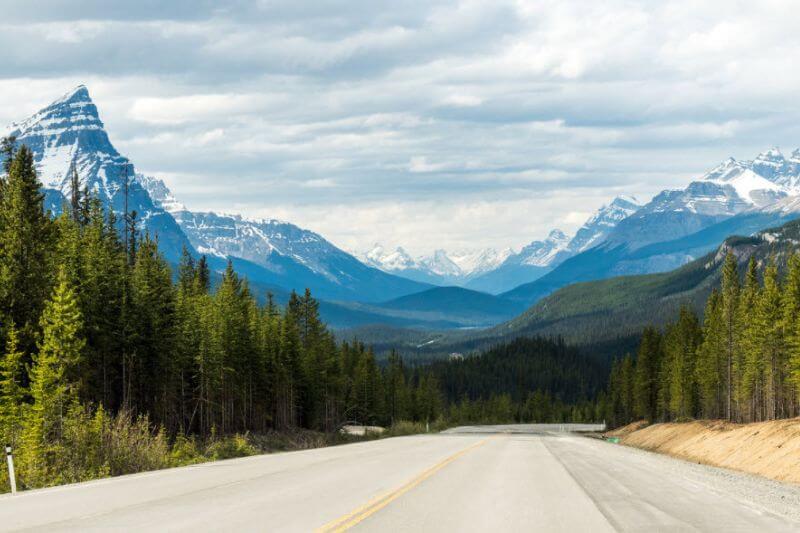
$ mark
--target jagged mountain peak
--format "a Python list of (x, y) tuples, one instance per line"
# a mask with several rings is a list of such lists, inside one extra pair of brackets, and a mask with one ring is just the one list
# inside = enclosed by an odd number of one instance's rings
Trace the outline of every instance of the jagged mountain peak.
[(74, 165), (82, 184), (87, 186), (103, 199), (110, 201), (121, 188), (123, 171), (129, 171), (129, 178), (133, 178), (133, 170), (110, 142), (96, 107), (84, 85), (80, 85), (24, 120), (10, 126), (8, 134), (16, 137), (18, 145), (22, 143), (33, 151), (39, 176), (45, 186), (66, 193), (69, 185), (69, 171)]
[(782, 152), (778, 146), (774, 146), (758, 154), (754, 161), (776, 161), (774, 162), (782, 161), (785, 159)]
[(556, 228), (551, 230), (548, 235), (546, 241), (556, 242), (560, 242), (570, 239), (561, 229)]
[(610, 203), (608, 207), (626, 208), (637, 207), (637, 208), (641, 206), (640, 202), (638, 201), (636, 197), (628, 195), (617, 195)]

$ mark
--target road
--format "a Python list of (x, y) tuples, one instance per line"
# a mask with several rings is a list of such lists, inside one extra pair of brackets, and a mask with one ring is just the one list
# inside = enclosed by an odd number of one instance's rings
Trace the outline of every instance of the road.
[[(708, 474), (699, 466), (573, 434), (558, 432), (559, 426), (501, 426), (490, 428), (461, 428), (446, 434), (392, 438), (328, 448), (245, 458), (34, 491), (0, 497), (0, 530), (93, 531), (316, 531), (492, 531), (799, 531), (800, 523), (763, 506), (754, 490), (740, 491), (742, 481), (734, 473)], [(769, 490), (785, 491), (778, 497), (792, 499), (800, 496), (798, 488), (766, 482)]]

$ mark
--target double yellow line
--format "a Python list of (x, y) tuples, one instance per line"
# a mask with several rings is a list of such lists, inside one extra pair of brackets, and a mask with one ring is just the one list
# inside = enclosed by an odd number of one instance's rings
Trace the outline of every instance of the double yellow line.
[(317, 533), (326, 533), (346, 531), (380, 510), (427, 479), (446, 466), (460, 457), (486, 443), (490, 439), (484, 439), (446, 458), (428, 469), (398, 488), (383, 495), (377, 497), (351, 512), (335, 520), (328, 523), (317, 529)]

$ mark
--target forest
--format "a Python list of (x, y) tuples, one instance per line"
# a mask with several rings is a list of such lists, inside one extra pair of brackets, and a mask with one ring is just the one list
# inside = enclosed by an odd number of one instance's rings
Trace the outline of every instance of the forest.
[[(117, 217), (86, 190), (80, 190), (77, 172), (71, 172), (71, 196), (58, 218), (46, 211), (32, 151), (8, 141), (3, 143), (5, 171), (0, 183), (0, 390), (0, 439), (15, 450), (19, 486), (32, 488), (257, 452), (258, 435), (290, 434), (299, 430), (334, 436), (343, 423), (391, 426), (489, 421), (531, 421), (593, 416), (586, 403), (597, 389), (601, 373), (560, 342), (542, 340), (496, 348), (481, 358), (410, 367), (395, 353), (381, 366), (370, 348), (355, 340), (340, 343), (319, 318), (318, 303), (309, 292), (294, 294), (281, 309), (266, 295), (256, 295), (230, 264), (222, 275), (210, 271), (204, 258), (185, 252), (179, 265), (169, 265), (159, 253), (157, 237), (139, 232), (135, 211)], [(484, 373), (498, 377), (466, 388), (458, 384)], [(1, 469), (0, 487), (8, 487), (5, 469)], [(562, 369), (556, 361), (563, 356), (571, 365)], [(513, 382), (517, 388), (510, 395), (505, 388)], [(571, 407), (579, 399), (584, 402), (579, 411)], [(580, 394), (563, 393), (575, 385)]]
[(679, 421), (696, 418), (724, 419), (736, 422), (756, 422), (797, 416), (800, 393), (800, 255), (792, 254), (786, 262), (785, 274), (780, 274), (774, 257), (768, 260), (761, 275), (755, 258), (750, 257), (744, 272), (740, 272), (739, 261), (729, 252), (724, 263), (720, 287), (712, 291), (706, 303), (702, 322), (688, 306), (682, 308), (677, 319), (661, 331), (651, 327), (644, 329), (636, 356), (627, 355), (614, 361), (610, 372), (607, 411), (610, 424), (619, 426), (635, 420), (662, 421)]

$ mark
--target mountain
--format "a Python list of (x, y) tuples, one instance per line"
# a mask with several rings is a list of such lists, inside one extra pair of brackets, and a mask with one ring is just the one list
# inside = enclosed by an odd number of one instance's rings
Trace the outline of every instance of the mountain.
[(494, 294), (502, 292), (510, 288), (538, 278), (552, 269), (552, 265), (560, 263), (563, 259), (569, 255), (567, 248), (570, 238), (561, 231), (556, 229), (551, 231), (546, 239), (534, 241), (524, 247), (517, 253), (509, 255), (503, 262), (494, 269), (472, 279), (465, 286), (469, 288)]
[(587, 220), (571, 239), (559, 230), (552, 230), (544, 241), (534, 241), (516, 254), (512, 254), (496, 268), (472, 279), (465, 285), (470, 288), (496, 294), (508, 291), (520, 285), (534, 281), (543, 276), (569, 258), (603, 242), (620, 222), (638, 210), (640, 206), (634, 198), (625, 196), (618, 196), (608, 204), (604, 205)]
[(168, 208), (196, 251), (220, 262), (235, 257), (234, 264), (242, 264), (242, 259), (250, 264), (248, 278), (257, 281), (299, 291), (309, 287), (316, 297), (327, 299), (378, 301), (424, 290), (427, 285), (389, 274), (365, 265), (354, 257), (338, 248), (318, 234), (287, 222), (271, 219), (246, 218), (240, 215), (190, 211), (178, 202), (163, 182), (153, 178), (144, 178), (141, 182), (162, 207)]
[(393, 320), (402, 319), (408, 321), (417, 320), (419, 327), (444, 329), (485, 327), (492, 326), (516, 316), (524, 310), (524, 306), (516, 302), (512, 302), (496, 296), (459, 287), (436, 287), (417, 293), (404, 296), (384, 302), (368, 304), (356, 303), (342, 304), (351, 309), (376, 315), (382, 315), (386, 317), (385, 323), (389, 323)]
[(728, 159), (683, 189), (663, 191), (641, 208), (618, 222), (602, 243), (570, 258), (539, 279), (515, 288), (503, 294), (506, 298), (531, 304), (559, 288), (575, 282), (593, 280), (622, 275), (664, 272), (691, 261), (716, 247), (722, 238), (738, 233), (749, 234), (800, 217), (800, 188), (800, 151), (795, 151), (787, 160), (778, 149), (773, 148), (748, 161)]
[(627, 196), (617, 196), (607, 205), (602, 206), (598, 211), (589, 218), (570, 241), (567, 247), (570, 255), (574, 255), (600, 244), (606, 240), (608, 236), (621, 221), (628, 218), (642, 207), (635, 198)]
[(681, 305), (689, 305), (701, 316), (710, 291), (719, 285), (724, 258), (729, 251), (736, 257), (742, 274), (751, 255), (761, 270), (773, 259), (780, 270), (784, 269), (789, 256), (800, 252), (800, 220), (792, 220), (780, 226), (760, 231), (750, 236), (730, 236), (718, 242), (712, 250), (680, 267), (667, 272), (616, 277), (572, 284), (554, 291), (517, 317), (491, 328), (475, 331), (429, 332), (392, 330), (384, 332), (369, 329), (350, 331), (350, 335), (358, 335), (363, 341), (373, 343), (380, 352), (389, 346), (382, 341), (384, 337), (391, 340), (392, 347), (419, 360), (437, 359), (455, 351), (464, 353), (485, 348), (522, 336), (559, 336), (569, 343), (579, 345), (597, 356), (610, 357), (635, 350), (641, 330), (648, 325), (662, 326), (675, 318)]
[(478, 276), (495, 269), (499, 266), (510, 256), (514, 254), (514, 251), (509, 247), (499, 250), (492, 248), (488, 248), (476, 250), (458, 251), (449, 253), (449, 257), (461, 270), (467, 279), (471, 279)]
[(126, 205), (126, 180), (128, 209), (136, 212), (142, 228), (159, 237), (159, 245), (169, 261), (178, 261), (183, 246), (191, 246), (171, 215), (153, 202), (149, 195), (136, 180), (134, 166), (113, 147), (99, 117), (98, 111), (85, 86), (81, 85), (27, 119), (9, 127), (3, 136), (15, 136), (18, 144), (24, 144), (33, 151), (36, 167), (45, 189), (46, 205), (55, 213), (60, 213), (65, 198), (71, 196), (70, 169), (74, 168), (78, 174), (81, 187), (86, 187), (119, 216), (123, 213)]
[(585, 341), (607, 340), (637, 333), (647, 324), (663, 324), (675, 316), (680, 305), (689, 303), (700, 315), (711, 289), (719, 283), (721, 266), (727, 253), (733, 253), (740, 265), (740, 272), (744, 271), (744, 264), (753, 256), (760, 270), (773, 259), (782, 270), (791, 255), (800, 252), (800, 220), (793, 220), (781, 226), (760, 231), (751, 236), (737, 236), (729, 237), (707, 254), (677, 269), (663, 273), (619, 277), (583, 283), (577, 283), (561, 289), (542, 300), (515, 319), (493, 329), (493, 333), (512, 336), (545, 333), (549, 335), (565, 335)]
[(494, 269), (513, 253), (511, 249), (498, 251), (492, 248), (451, 252), (439, 248), (433, 254), (426, 256), (411, 257), (402, 247), (398, 247), (393, 250), (388, 250), (379, 244), (375, 244), (369, 251), (357, 255), (364, 263), (387, 272), (413, 280), (436, 285), (463, 285), (476, 276)]
[(228, 259), (255, 284), (265, 287), (300, 291), (310, 287), (317, 297), (348, 300), (359, 299), (380, 301), (424, 290), (429, 286), (388, 274), (365, 265), (316, 234), (285, 222), (249, 219), (240, 216), (192, 212), (180, 203), (161, 180), (137, 172), (132, 164), (114, 148), (86, 87), (81, 85), (24, 121), (11, 125), (4, 134), (16, 136), (17, 144), (24, 144), (33, 151), (37, 170), (44, 187), (47, 208), (58, 214), (71, 193), (71, 170), (77, 171), (81, 188), (86, 187), (108, 208), (121, 215), (127, 206), (129, 211), (137, 211), (138, 228), (158, 237), (160, 250), (171, 263), (178, 263), (184, 247), (196, 254), (208, 254), (212, 268), (219, 272), (224, 269)]

